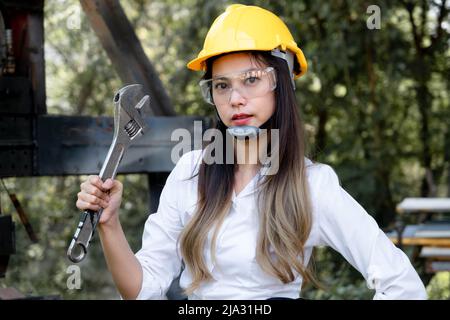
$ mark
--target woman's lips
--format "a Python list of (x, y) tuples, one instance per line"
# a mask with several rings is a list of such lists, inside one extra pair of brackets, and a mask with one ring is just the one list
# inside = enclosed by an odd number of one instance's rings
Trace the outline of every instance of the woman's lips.
[(248, 116), (244, 117), (240, 117), (236, 119), (232, 120), (232, 123), (235, 125), (244, 125), (250, 121), (252, 117), (253, 116)]

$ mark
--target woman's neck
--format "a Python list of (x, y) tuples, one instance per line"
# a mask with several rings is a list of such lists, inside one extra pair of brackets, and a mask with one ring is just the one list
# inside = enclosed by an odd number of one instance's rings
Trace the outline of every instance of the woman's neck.
[(235, 141), (234, 148), (236, 169), (239, 171), (256, 171), (261, 166), (262, 158), (264, 151), (267, 147), (267, 136), (266, 132), (260, 134), (257, 138), (241, 140), (237, 139)]

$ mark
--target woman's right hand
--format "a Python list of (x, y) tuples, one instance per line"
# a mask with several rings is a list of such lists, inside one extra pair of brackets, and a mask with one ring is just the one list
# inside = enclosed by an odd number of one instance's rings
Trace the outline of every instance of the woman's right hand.
[(80, 185), (81, 190), (78, 194), (78, 199), (75, 206), (81, 210), (85, 210), (89, 209), (97, 212), (101, 207), (103, 210), (99, 223), (102, 224), (118, 219), (118, 213), (121, 202), (123, 187), (121, 182), (117, 180), (108, 179), (103, 183), (99, 176), (92, 175)]

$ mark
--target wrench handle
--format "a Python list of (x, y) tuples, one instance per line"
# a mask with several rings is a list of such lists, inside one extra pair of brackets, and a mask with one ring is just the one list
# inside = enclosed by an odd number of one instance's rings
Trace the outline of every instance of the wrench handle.
[(125, 151), (127, 148), (127, 144), (125, 144), (121, 141), (120, 137), (115, 138), (109, 150), (102, 167), (99, 176), (104, 183), (108, 178), (115, 179), (116, 173)]
[[(94, 235), (96, 227), (102, 213), (103, 209), (101, 207), (99, 211), (85, 210), (81, 215), (79, 223), (67, 252), (67, 256), (71, 262), (77, 263), (83, 260), (87, 253), (87, 249), (91, 240)], [(100, 172), (100, 177), (103, 182), (108, 178), (114, 179), (116, 175), (117, 169), (123, 157), (127, 145), (123, 143), (117, 138), (115, 138), (109, 150), (104, 163)]]

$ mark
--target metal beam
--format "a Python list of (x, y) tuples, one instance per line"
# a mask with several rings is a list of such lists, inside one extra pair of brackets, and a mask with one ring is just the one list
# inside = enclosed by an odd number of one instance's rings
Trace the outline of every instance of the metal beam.
[[(4, 116), (0, 117), (0, 131), (8, 134), (0, 136), (0, 177), (17, 176), (47, 176), (93, 174), (98, 174), (112, 141), (113, 133), (113, 117), (61, 116), (44, 115), (37, 117), (37, 134), (35, 138), (28, 132), (34, 120), (15, 116), (8, 119)], [(194, 121), (202, 121), (203, 131), (211, 127), (211, 119), (198, 116), (179, 116), (177, 117), (150, 117), (146, 119), (149, 125), (150, 131), (129, 148), (121, 163), (118, 173), (139, 173), (170, 172), (176, 164), (171, 161), (171, 149), (180, 141), (170, 141), (173, 130), (180, 128), (186, 128), (194, 139)], [(193, 150), (194, 142), (192, 138), (191, 145)]]
[(32, 113), (41, 114), (46, 113), (45, 71), (44, 48), (44, 27), (43, 12), (44, 0), (0, 0), (0, 4), (3, 16), (8, 23), (8, 27), (12, 29), (13, 43), (13, 47), (16, 67), (13, 75), (8, 75), (8, 80), (13, 81), (14, 77), (20, 77), (24, 79), (28, 79), (31, 86), (33, 98), (30, 107), (32, 107)]

